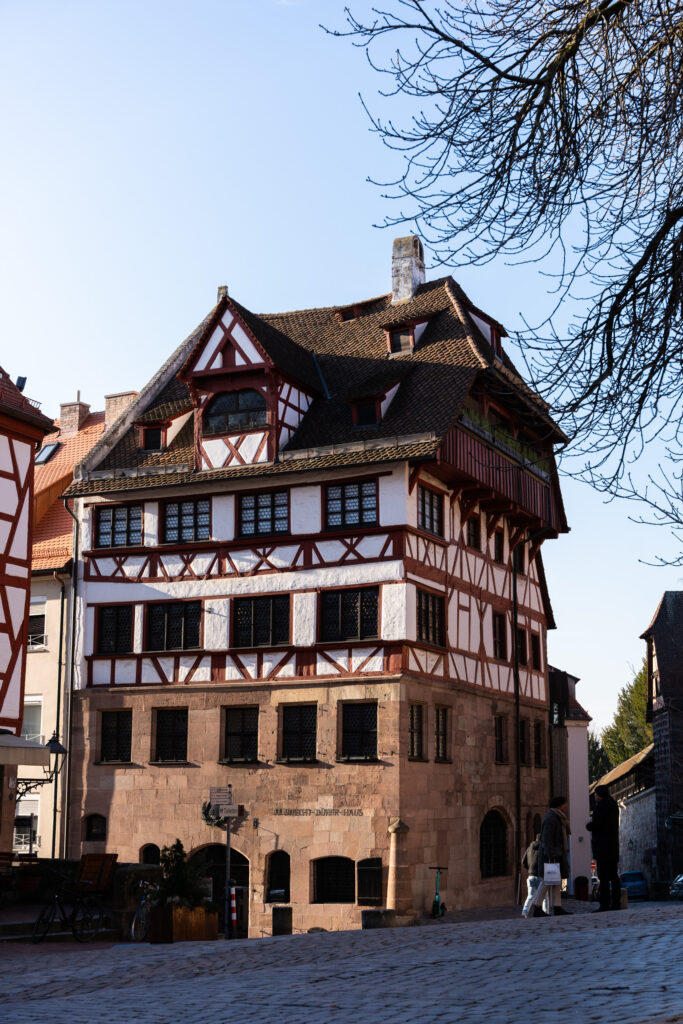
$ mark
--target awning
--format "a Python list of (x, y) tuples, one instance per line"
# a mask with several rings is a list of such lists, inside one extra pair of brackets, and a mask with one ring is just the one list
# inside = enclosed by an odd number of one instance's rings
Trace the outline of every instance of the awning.
[(10, 733), (0, 731), (0, 765), (16, 766), (20, 765), (49, 767), (50, 761), (50, 752), (48, 747), (16, 736)]

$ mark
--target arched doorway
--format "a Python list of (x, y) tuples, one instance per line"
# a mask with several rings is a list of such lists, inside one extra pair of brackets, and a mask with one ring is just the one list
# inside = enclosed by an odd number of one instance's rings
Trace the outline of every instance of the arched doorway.
[[(225, 884), (225, 844), (211, 844), (192, 853), (189, 858), (192, 864), (198, 867), (204, 877), (212, 879), (213, 900), (219, 908), (219, 929), (223, 931), (224, 888)], [(233, 847), (231, 851), (231, 875), (236, 891), (237, 917), (237, 925), (236, 938), (246, 938), (248, 933), (249, 879), (249, 860)]]

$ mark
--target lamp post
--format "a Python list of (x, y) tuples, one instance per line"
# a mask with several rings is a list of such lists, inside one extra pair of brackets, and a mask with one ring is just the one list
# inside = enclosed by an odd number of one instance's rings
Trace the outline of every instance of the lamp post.
[[(49, 783), (54, 783), (54, 795), (55, 801), (57, 794), (57, 779), (66, 758), (67, 750), (61, 743), (55, 730), (51, 738), (45, 746), (49, 753), (49, 765), (43, 767), (43, 778), (16, 779), (16, 798), (17, 802), (30, 793)], [(33, 825), (31, 821), (29, 840), (29, 854), (33, 853)], [(55, 845), (55, 831), (54, 827), (55, 815), (53, 814), (52, 857), (54, 861)]]

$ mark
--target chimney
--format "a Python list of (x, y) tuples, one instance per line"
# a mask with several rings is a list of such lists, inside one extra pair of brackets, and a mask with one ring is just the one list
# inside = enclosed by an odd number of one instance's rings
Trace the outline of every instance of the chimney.
[(217, 291), (217, 303), (221, 301), (221, 299), (228, 297), (228, 285), (219, 285)]
[(392, 304), (405, 301), (413, 297), (419, 285), (425, 284), (425, 276), (423, 247), (420, 239), (416, 236), (401, 237), (393, 241), (392, 262)]
[(129, 391), (105, 396), (105, 429), (109, 427), (137, 396), (139, 392), (133, 391)]
[(60, 403), (60, 434), (72, 434), (80, 430), (84, 423), (90, 412), (90, 406), (80, 401), (80, 391), (77, 391), (76, 402)]

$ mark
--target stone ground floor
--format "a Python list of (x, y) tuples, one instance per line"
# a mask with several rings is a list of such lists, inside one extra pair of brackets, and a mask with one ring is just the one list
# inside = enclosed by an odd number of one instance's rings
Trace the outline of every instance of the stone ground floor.
[(494, 920), (454, 918), (425, 927), (285, 936), (267, 939), (160, 946), (122, 944), (94, 947), (52, 943), (36, 947), (8, 942), (0, 947), (0, 1019), (21, 1020), (23, 1024), (90, 1024), (106, 1018), (131, 1024), (233, 1024), (358, 1024), (437, 1022), (441, 1024), (518, 1024), (531, 1019), (536, 1024), (672, 1024), (683, 1021), (683, 965), (680, 955), (683, 904), (647, 904), (616, 913), (594, 914), (590, 905), (574, 906), (573, 916), (524, 921), (518, 917)]

